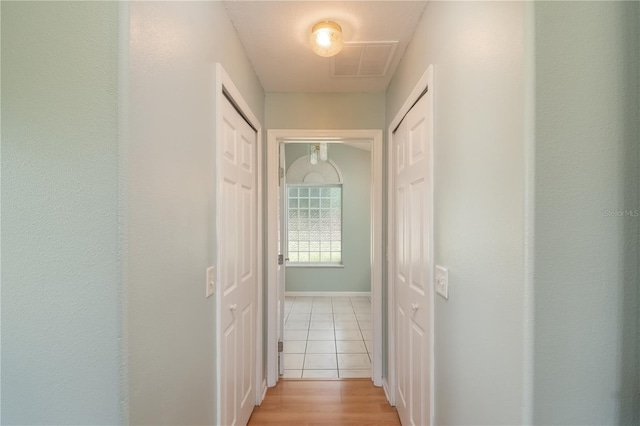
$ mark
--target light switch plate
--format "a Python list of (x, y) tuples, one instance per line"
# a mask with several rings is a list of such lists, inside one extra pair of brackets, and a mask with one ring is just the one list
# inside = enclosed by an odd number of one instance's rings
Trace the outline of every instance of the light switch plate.
[(205, 294), (207, 298), (214, 294), (215, 288), (215, 267), (212, 266), (206, 269), (206, 292)]
[(441, 266), (436, 265), (435, 272), (435, 288), (436, 292), (446, 299), (448, 299), (448, 270)]

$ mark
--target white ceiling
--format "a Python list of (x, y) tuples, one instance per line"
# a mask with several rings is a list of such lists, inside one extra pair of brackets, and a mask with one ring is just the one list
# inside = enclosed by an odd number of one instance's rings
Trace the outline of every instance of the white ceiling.
[[(224, 4), (266, 93), (268, 92), (380, 92), (385, 90), (402, 56), (426, 5), (426, 1), (290, 1), (263, 1), (229, 0)], [(309, 47), (309, 37), (312, 26), (320, 20), (333, 20), (341, 25), (345, 42), (399, 42), (386, 74), (381, 77), (331, 77), (333, 58), (323, 58), (314, 54)]]

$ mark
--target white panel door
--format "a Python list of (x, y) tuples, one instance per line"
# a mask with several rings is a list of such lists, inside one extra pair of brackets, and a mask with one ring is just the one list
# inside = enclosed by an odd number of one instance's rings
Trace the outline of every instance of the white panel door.
[(220, 425), (245, 425), (250, 417), (255, 401), (256, 319), (257, 261), (256, 257), (257, 241), (257, 210), (256, 133), (225, 98), (223, 102), (223, 139), (219, 148), (219, 194), (217, 208), (219, 212), (218, 246), (219, 254), (220, 282), (217, 299), (220, 365), (218, 381), (220, 407), (219, 420)]
[(431, 166), (431, 95), (428, 91), (409, 112), (392, 138), (394, 158), (394, 197), (395, 215), (394, 267), (396, 359), (396, 405), (402, 425), (430, 425), (430, 382), (431, 348), (430, 319), (432, 279), (431, 228)]

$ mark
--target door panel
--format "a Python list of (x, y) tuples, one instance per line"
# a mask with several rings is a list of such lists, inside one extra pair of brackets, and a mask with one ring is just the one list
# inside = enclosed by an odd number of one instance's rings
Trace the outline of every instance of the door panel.
[(404, 208), (406, 202), (405, 197), (405, 188), (401, 186), (396, 189), (396, 221), (397, 225), (396, 236), (397, 240), (396, 247), (396, 262), (397, 280), (401, 283), (406, 283), (406, 264), (407, 264), (405, 251), (405, 238), (407, 237), (406, 232)]
[[(236, 239), (231, 236), (236, 236), (236, 187), (234, 182), (224, 179), (222, 189), (222, 195), (223, 205), (220, 206), (222, 213), (222, 221), (225, 225), (225, 231), (220, 233), (226, 236), (224, 240), (225, 244), (225, 250), (229, 254), (225, 256), (221, 256), (223, 260), (222, 269), (222, 277), (223, 293), (225, 297), (237, 289), (235, 265), (235, 256), (230, 254), (236, 253)], [(227, 315), (224, 324), (228, 324), (231, 320)]]
[(410, 218), (409, 220), (411, 232), (409, 236), (410, 241), (411, 265), (411, 279), (410, 284), (411, 290), (418, 292), (421, 296), (426, 292), (424, 287), (426, 278), (424, 269), (424, 265), (427, 260), (425, 256), (425, 240), (424, 242), (426, 213), (424, 204), (425, 198), (425, 190), (424, 179), (420, 179), (410, 184), (411, 202), (410, 208), (408, 213)]
[(394, 281), (396, 320), (396, 406), (403, 425), (430, 425), (430, 384), (431, 346), (430, 325), (431, 293), (432, 286), (430, 250), (431, 208), (431, 136), (430, 93), (427, 92), (408, 113), (392, 138), (395, 154), (393, 176), (396, 231), (393, 247), (395, 252)]
[(427, 423), (422, 423), (426, 417), (427, 408), (429, 403), (422, 399), (426, 394), (428, 386), (428, 381), (422, 380), (417, 380), (415, 378), (428, 377), (429, 373), (424, 360), (428, 359), (427, 346), (424, 345), (428, 342), (425, 331), (420, 324), (412, 319), (410, 324), (409, 347), (409, 353), (411, 358), (409, 361), (410, 371), (408, 376), (412, 378), (410, 394), (411, 396), (410, 407), (411, 419), (410, 424), (417, 425), (429, 424)]
[(413, 125), (410, 131), (410, 151), (408, 160), (410, 165), (414, 165), (424, 158), (426, 154), (426, 145), (425, 134), (426, 117), (419, 117), (417, 122), (410, 124), (414, 124)]
[(256, 257), (257, 235), (257, 217), (256, 166), (257, 138), (255, 133), (225, 97), (223, 104), (223, 140), (219, 162), (220, 194), (217, 205), (220, 219), (218, 233), (219, 266), (221, 283), (217, 299), (219, 330), (224, 330), (224, 337), (221, 341), (220, 356), (220, 396), (221, 404), (220, 423), (226, 425), (246, 425), (254, 406), (256, 346), (255, 299), (257, 292), (257, 261)]
[(241, 397), (240, 406), (244, 406), (249, 402), (250, 404), (249, 398), (251, 397), (253, 388), (252, 383), (254, 375), (254, 359), (252, 359), (252, 352), (253, 342), (254, 342), (252, 329), (255, 323), (254, 321), (253, 314), (254, 310), (253, 303), (250, 303), (242, 313), (242, 345), (240, 354), (242, 367), (239, 369), (240, 377), (241, 389), (239, 393)]
[(255, 216), (255, 211), (251, 209), (254, 207), (255, 194), (253, 189), (243, 186), (242, 189), (241, 203), (242, 233), (240, 240), (242, 247), (239, 253), (241, 264), (241, 281), (246, 282), (252, 278), (255, 255), (255, 245), (251, 242), (255, 234), (253, 217)]
[[(222, 400), (222, 417), (221, 415), (222, 425), (232, 425), (236, 424), (236, 417), (237, 413), (236, 404), (236, 384), (232, 377), (227, 376), (221, 379), (223, 392), (221, 396)], [(223, 347), (222, 349), (224, 362), (223, 367), (228, 371), (233, 371), (237, 370), (235, 354), (236, 342), (237, 341), (236, 324), (232, 323), (230, 327), (224, 332)]]
[[(396, 352), (397, 362), (397, 393), (396, 404), (399, 414), (407, 411), (408, 404), (407, 397), (407, 376), (408, 378), (407, 370), (409, 366), (408, 359), (409, 354), (407, 350), (400, 352)], [(397, 313), (396, 324), (396, 330), (397, 348), (407, 348), (406, 344), (407, 324), (405, 312), (399, 303), (396, 308)]]

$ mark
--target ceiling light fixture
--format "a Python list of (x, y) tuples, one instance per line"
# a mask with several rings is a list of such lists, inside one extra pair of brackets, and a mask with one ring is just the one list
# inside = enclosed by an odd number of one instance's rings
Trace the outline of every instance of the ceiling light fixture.
[(309, 144), (309, 160), (310, 164), (315, 165), (318, 163), (318, 160), (323, 161), (323, 162), (328, 160), (328, 148), (326, 143), (321, 143), (317, 144)]
[(332, 21), (322, 21), (317, 23), (313, 26), (310, 38), (312, 49), (317, 55), (324, 57), (330, 57), (335, 55), (340, 52), (343, 46), (342, 28), (336, 23)]

